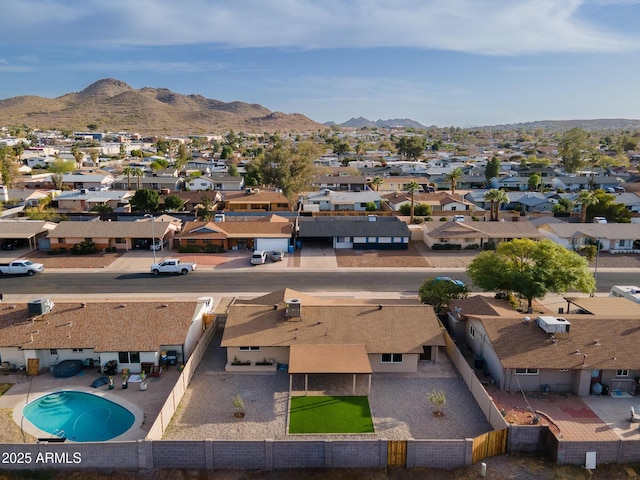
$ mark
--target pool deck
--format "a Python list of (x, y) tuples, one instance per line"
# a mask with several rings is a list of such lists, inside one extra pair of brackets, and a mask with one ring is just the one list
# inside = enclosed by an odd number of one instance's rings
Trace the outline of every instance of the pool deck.
[(147, 377), (148, 387), (146, 391), (141, 391), (138, 383), (129, 383), (127, 389), (123, 389), (121, 385), (121, 375), (114, 375), (115, 389), (109, 390), (107, 384), (97, 388), (91, 388), (91, 383), (96, 379), (104, 375), (97, 373), (97, 369), (86, 369), (73, 377), (63, 378), (53, 377), (48, 370), (36, 376), (30, 377), (29, 381), (23, 381), (21, 373), (0, 376), (0, 383), (15, 383), (4, 395), (0, 396), (0, 408), (13, 410), (14, 421), (27, 433), (37, 438), (51, 438), (51, 434), (38, 429), (22, 416), (22, 409), (26, 404), (44, 395), (64, 390), (71, 390), (95, 394), (120, 405), (128, 409), (135, 417), (134, 425), (126, 432), (112, 440), (135, 440), (144, 439), (152, 423), (158, 415), (170, 392), (179, 377), (179, 373), (175, 367), (171, 367), (159, 377)]

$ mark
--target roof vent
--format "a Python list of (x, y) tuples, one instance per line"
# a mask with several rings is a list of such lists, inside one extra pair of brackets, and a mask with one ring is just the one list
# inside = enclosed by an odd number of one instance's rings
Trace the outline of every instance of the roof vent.
[(35, 299), (29, 302), (28, 303), (28, 312), (30, 316), (40, 316), (45, 314), (51, 311), (54, 306), (53, 301), (49, 298), (42, 299)]

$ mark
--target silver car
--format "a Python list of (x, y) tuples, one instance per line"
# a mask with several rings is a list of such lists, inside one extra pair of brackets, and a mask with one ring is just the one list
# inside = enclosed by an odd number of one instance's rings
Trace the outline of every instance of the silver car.
[(283, 251), (273, 251), (270, 253), (270, 257), (273, 262), (283, 261), (284, 255), (285, 255)]

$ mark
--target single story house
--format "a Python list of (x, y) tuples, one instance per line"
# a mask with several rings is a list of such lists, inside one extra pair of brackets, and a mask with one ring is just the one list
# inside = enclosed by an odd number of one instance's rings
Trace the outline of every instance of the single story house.
[(359, 192), (345, 191), (334, 191), (325, 188), (318, 192), (313, 192), (301, 195), (302, 211), (358, 211), (362, 212), (366, 211), (368, 203), (375, 205), (375, 210), (379, 210), (381, 197), (377, 192), (368, 190)]
[(411, 233), (407, 224), (396, 217), (385, 217), (372, 215), (357, 217), (320, 216), (308, 217), (299, 217), (298, 234), (301, 243), (319, 242), (330, 244), (335, 248), (351, 248), (357, 250), (375, 249), (380, 250), (391, 250), (408, 249)]
[(504, 241), (527, 238), (536, 240), (542, 238), (541, 233), (529, 221), (507, 222), (478, 222), (468, 221), (462, 222), (450, 221), (445, 223), (439, 222), (425, 222), (421, 224), (425, 244), (432, 248), (436, 245), (449, 244), (459, 244), (463, 249), (469, 247), (482, 248), (487, 244), (496, 245)]
[(113, 222), (109, 221), (87, 222), (62, 221), (46, 236), (49, 241), (49, 248), (56, 249), (64, 248), (70, 250), (74, 245), (86, 240), (92, 240), (98, 249), (115, 248), (119, 250), (129, 250), (135, 248), (141, 248), (141, 244), (147, 248), (153, 243), (172, 242), (175, 233), (180, 227), (173, 222), (155, 220), (154, 222), (148, 221), (137, 221), (133, 222), (127, 221)]
[(0, 220), (0, 243), (5, 240), (21, 240), (32, 249), (36, 249), (40, 239), (46, 237), (49, 232), (56, 228), (56, 223), (40, 220), (10, 220)]
[(251, 188), (247, 188), (242, 191), (227, 191), (223, 193), (223, 205), (225, 210), (235, 212), (252, 212), (293, 211), (289, 199), (278, 189)]
[(210, 210), (213, 211), (218, 210), (218, 207), (221, 206), (222, 199), (222, 195), (220, 192), (212, 191), (203, 191), (199, 192), (185, 191), (177, 191), (177, 192), (161, 194), (161, 204), (164, 204), (164, 200), (167, 195), (176, 195), (184, 201), (183, 210), (189, 212), (196, 212), (204, 208), (204, 204), (208, 201)]
[[(452, 194), (442, 191), (432, 193), (418, 192), (414, 192), (414, 204), (430, 205), (434, 216), (443, 213), (473, 211), (479, 210), (474, 203), (465, 200), (460, 194)], [(405, 204), (411, 205), (411, 195), (406, 192), (396, 192), (388, 194), (383, 197), (391, 209), (396, 212), (400, 210), (401, 206)]]
[(605, 224), (595, 223), (546, 223), (538, 226), (538, 231), (545, 237), (569, 249), (575, 250), (583, 246), (600, 242), (601, 246), (601, 251), (615, 253), (640, 253), (639, 243), (640, 239), (640, 224), (624, 223), (609, 223)]
[(363, 191), (367, 189), (367, 180), (365, 176), (337, 175), (315, 175), (311, 181), (311, 187), (318, 190), (327, 188), (332, 190), (351, 191)]
[[(221, 346), (227, 349), (228, 365), (240, 362), (260, 362), (264, 360), (288, 365), (289, 371), (301, 373), (336, 373), (336, 370), (324, 371), (322, 367), (337, 361), (341, 364), (342, 373), (365, 373), (349, 369), (362, 364), (370, 366), (370, 372), (416, 372), (421, 359), (438, 363), (439, 350), (444, 344), (442, 328), (431, 306), (420, 304), (415, 300), (400, 300), (321, 298), (286, 288), (251, 300), (236, 300), (229, 306)], [(300, 371), (299, 364), (305, 358), (316, 366), (311, 369)], [(335, 357), (329, 358), (320, 346), (331, 347)], [(294, 348), (301, 349), (294, 359)]]
[(548, 391), (571, 392), (580, 396), (601, 392), (605, 387), (616, 394), (635, 395), (637, 383), (635, 379), (640, 371), (640, 358), (637, 354), (637, 345), (640, 340), (640, 305), (623, 298), (603, 297), (567, 299), (578, 306), (585, 305), (577, 311), (596, 311), (596, 314), (584, 313), (567, 313), (560, 315), (526, 315), (495, 306), (496, 300), (484, 298), (484, 307), (479, 308), (475, 296), (465, 300), (453, 300), (450, 305), (449, 320), (453, 317), (463, 328), (465, 342), (475, 354), (476, 368), (480, 365), (500, 389), (513, 392)]
[(181, 232), (175, 236), (179, 247), (197, 246), (205, 250), (214, 246), (224, 250), (237, 250), (250, 249), (270, 251), (288, 251), (293, 237), (293, 223), (288, 219), (274, 214), (267, 217), (234, 217), (223, 215), (216, 216), (223, 221), (199, 221), (187, 222)]
[(134, 191), (119, 190), (95, 191), (84, 189), (79, 190), (65, 191), (59, 194), (52, 202), (51, 206), (61, 212), (81, 212), (88, 211), (97, 206), (111, 206), (115, 211), (126, 212), (130, 211), (130, 199), (134, 196)]
[(203, 176), (199, 177), (191, 178), (185, 180), (185, 189), (192, 191), (217, 190), (218, 191), (239, 191), (244, 189), (244, 178), (240, 176), (217, 176), (213, 177), (209, 176)]
[[(112, 188), (115, 179), (110, 175), (106, 174), (94, 174), (69, 173), (62, 175), (60, 184), (69, 189), (87, 189), (106, 190)], [(30, 180), (25, 180), (24, 185), (28, 188), (52, 188), (56, 186), (51, 174), (34, 175)]]
[(171, 176), (156, 176), (132, 177), (128, 180), (126, 175), (121, 175), (116, 177), (113, 184), (113, 188), (120, 190), (136, 189), (139, 181), (141, 189), (150, 189), (159, 191), (164, 190), (176, 191), (183, 189), (184, 179), (182, 178)]
[(54, 303), (49, 299), (39, 299), (23, 304), (0, 303), (0, 361), (18, 367), (36, 365), (35, 371), (52, 366), (64, 360), (90, 360), (93, 364), (102, 366), (111, 361), (117, 362), (117, 373), (126, 367), (132, 372), (139, 373), (144, 363), (161, 365), (163, 352), (176, 351), (178, 364), (186, 362), (205, 328), (204, 316), (213, 312), (214, 299), (202, 296), (195, 302), (122, 302), (108, 303), (76, 302)]

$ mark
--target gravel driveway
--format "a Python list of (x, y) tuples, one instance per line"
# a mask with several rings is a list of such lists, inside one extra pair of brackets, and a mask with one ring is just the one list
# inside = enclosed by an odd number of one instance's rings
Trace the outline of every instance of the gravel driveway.
[[(225, 349), (220, 348), (221, 332), (213, 340), (198, 369), (164, 438), (177, 440), (198, 439), (225, 439), (248, 440), (279, 439), (319, 439), (312, 435), (287, 436), (286, 427), (288, 403), (289, 375), (285, 372), (263, 375), (224, 373), (224, 366), (226, 358)], [(463, 381), (451, 367), (448, 358), (441, 352), (439, 365), (421, 365), (420, 372), (413, 374), (374, 374), (369, 399), (376, 433), (368, 435), (322, 435), (321, 439), (410, 439), (457, 439), (474, 437), (491, 429)], [(433, 390), (442, 390), (446, 393), (445, 417), (433, 417), (433, 408), (427, 399), (427, 393)], [(234, 419), (232, 399), (238, 392), (244, 400), (246, 415), (244, 419)]]

